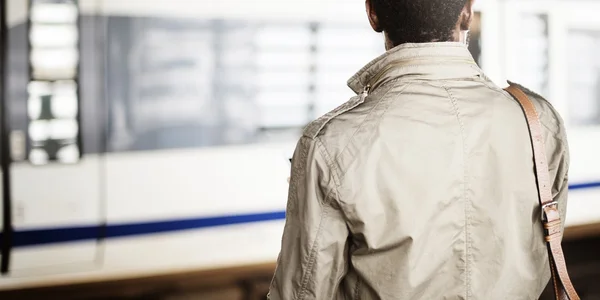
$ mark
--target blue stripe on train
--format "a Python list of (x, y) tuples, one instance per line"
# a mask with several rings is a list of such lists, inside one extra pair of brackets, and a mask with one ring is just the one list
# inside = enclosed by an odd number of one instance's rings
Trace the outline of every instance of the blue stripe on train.
[[(95, 240), (102, 236), (106, 238), (113, 238), (161, 233), (213, 227), (220, 226), (280, 220), (285, 219), (285, 212), (283, 211), (263, 213), (239, 215), (199, 218), (176, 220), (152, 222), (114, 225), (59, 228), (16, 231), (13, 235), (13, 247), (17, 248), (30, 246), (71, 242), (90, 240)], [(2, 236), (0, 232), (0, 241)]]
[(600, 182), (588, 182), (590, 183), (573, 184), (569, 186), (569, 189), (572, 190), (591, 189), (592, 188), (600, 188)]
[[(103, 226), (71, 227), (48, 229), (41, 229), (17, 231), (13, 234), (13, 247), (18, 248), (39, 245), (62, 243), (90, 240), (95, 240), (99, 237), (112, 238), (153, 234), (214, 227), (220, 226), (270, 221), (285, 219), (285, 211), (278, 211), (276, 212), (271, 212), (252, 214), (197, 218), (164, 221), (124, 224), (119, 224)], [(600, 182), (585, 183), (569, 185), (570, 190), (579, 190), (596, 188), (600, 188)], [(0, 241), (2, 237), (2, 233), (0, 231)]]

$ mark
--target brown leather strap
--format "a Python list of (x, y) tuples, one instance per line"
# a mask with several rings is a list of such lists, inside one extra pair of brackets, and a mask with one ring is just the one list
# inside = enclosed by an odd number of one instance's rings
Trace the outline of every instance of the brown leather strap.
[(541, 207), (542, 220), (549, 256), (550, 266), (556, 299), (561, 300), (580, 300), (573, 286), (569, 277), (561, 245), (562, 236), (561, 227), (561, 220), (557, 202), (553, 198), (551, 190), (551, 183), (549, 174), (542, 129), (535, 106), (523, 91), (511, 84), (506, 90), (509, 93), (519, 102), (524, 112), (528, 124), (534, 157), (535, 171), (537, 181), (539, 200)]

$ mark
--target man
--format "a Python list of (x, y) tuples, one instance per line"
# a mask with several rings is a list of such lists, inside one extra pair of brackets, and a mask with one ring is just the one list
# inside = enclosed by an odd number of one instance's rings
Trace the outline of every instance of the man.
[[(286, 220), (281, 251), (269, 295), (271, 300), (338, 299), (537, 299), (550, 279), (548, 257), (542, 230), (529, 133), (523, 112), (515, 100), (487, 78), (474, 62), (466, 47), (464, 32), (468, 30), (473, 14), (473, 0), (366, 0), (368, 17), (374, 30), (385, 34), (387, 52), (370, 63), (349, 80), (349, 86), (359, 95), (306, 127), (294, 153)], [(567, 198), (568, 149), (562, 120), (549, 103), (534, 93), (526, 91), (535, 105), (542, 123), (554, 199), (558, 201), (563, 223)]]

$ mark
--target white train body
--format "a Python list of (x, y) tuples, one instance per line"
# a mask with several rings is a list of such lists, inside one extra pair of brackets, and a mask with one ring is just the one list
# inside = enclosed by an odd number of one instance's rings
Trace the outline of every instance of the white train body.
[[(369, 31), (362, 1), (322, 0), (260, 0), (193, 0), (79, 0), (83, 38), (81, 49), (81, 128), (83, 156), (74, 164), (49, 163), (40, 166), (29, 162), (19, 143), (30, 129), (25, 121), (14, 121), (12, 150), (16, 160), (10, 168), (13, 233), (9, 272), (0, 278), (0, 290), (46, 285), (251, 264), (275, 261), (279, 250), (287, 196), (288, 158), (292, 155), (301, 125), (347, 100), (351, 93), (344, 83), (359, 68), (384, 51), (382, 37)], [(600, 22), (592, 12), (600, 10), (600, 5), (587, 3), (585, 7), (549, 0), (541, 9), (536, 1), (483, 1), (477, 5), (482, 19), (481, 63), (490, 77), (502, 86), (507, 78), (537, 88), (560, 110), (568, 125), (571, 154), (571, 190), (567, 226), (600, 222), (600, 91), (593, 101), (573, 109), (569, 75), (570, 28), (590, 30), (600, 36)], [(539, 57), (533, 48), (519, 46), (518, 39), (524, 26), (531, 27), (523, 14), (547, 15), (550, 67), (542, 68), (548, 82), (537, 81), (540, 72), (532, 62), (529, 76), (521, 68), (520, 56)], [(27, 15), (26, 0), (8, 0), (11, 40), (22, 44)], [(22, 115), (22, 92), (9, 92), (10, 108)], [(596, 110), (597, 120), (580, 125), (577, 109)], [(9, 89), (23, 90), (24, 77), (9, 79), (20, 66), (8, 70)], [(172, 66), (155, 72), (149, 64), (162, 62)], [(23, 60), (13, 43), (12, 61)], [(240, 58), (253, 57), (249, 67), (236, 67), (249, 62)], [(209, 100), (217, 94), (220, 107)], [(599, 37), (595, 51), (600, 50)]]

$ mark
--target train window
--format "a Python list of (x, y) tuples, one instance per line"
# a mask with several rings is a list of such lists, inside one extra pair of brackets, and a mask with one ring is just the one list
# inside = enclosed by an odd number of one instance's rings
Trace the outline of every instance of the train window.
[(512, 68), (508, 75), (511, 80), (522, 84), (544, 96), (549, 96), (549, 67), (550, 63), (549, 58), (549, 22), (548, 15), (531, 12), (520, 13), (510, 36), (512, 46), (507, 51), (511, 52), (514, 59), (511, 63)]
[(30, 81), (27, 88), (28, 95), (27, 108), (29, 118), (28, 133), (30, 147), (29, 152), (29, 161), (34, 164), (45, 164), (51, 162), (70, 163), (77, 162), (80, 156), (79, 127), (78, 116), (79, 112), (78, 89), (79, 57), (79, 45), (78, 10), (76, 0), (32, 0), (30, 4), (29, 19), (29, 43)]
[(313, 31), (309, 24), (305, 23), (293, 24), (275, 24), (260, 24), (255, 37), (256, 65), (257, 75), (256, 86), (256, 103), (260, 112), (259, 119), (259, 129), (263, 132), (273, 130), (297, 129), (308, 123), (311, 104), (311, 74), (313, 43), (312, 35)]
[(584, 30), (571, 30), (568, 35), (567, 49), (569, 63), (568, 64), (568, 81), (567, 86), (569, 98), (569, 119), (571, 124), (579, 126), (600, 125), (600, 59), (597, 54), (600, 50), (600, 31)]
[[(259, 93), (258, 102), (264, 105), (262, 110), (264, 118), (261, 127), (263, 131), (270, 132), (285, 128), (297, 131), (314, 119), (324, 114), (344, 102), (352, 96), (352, 91), (344, 84), (358, 69), (382, 51), (382, 41), (378, 40), (378, 36), (354, 24), (307, 23), (298, 25), (292, 30), (275, 24), (270, 26), (272, 31), (280, 34), (263, 39), (271, 44), (267, 47), (258, 47), (258, 56), (268, 55), (269, 64), (276, 67), (263, 68), (262, 59), (258, 60), (259, 77), (268, 78), (259, 84), (259, 91), (270, 91), (263, 95)], [(257, 41), (261, 44), (264, 36), (259, 34)], [(282, 57), (274, 56), (270, 49), (278, 49), (275, 53)], [(292, 47), (286, 46), (282, 43), (293, 43)], [(355, 43), (356, 39), (363, 42)]]
[(106, 49), (107, 53), (107, 69), (106, 78), (108, 87), (107, 96), (109, 103), (109, 130), (108, 143), (109, 151), (130, 151), (192, 147), (219, 144), (223, 137), (224, 120), (222, 116), (222, 103), (216, 88), (224, 89), (227, 84), (224, 79), (226, 66), (236, 63), (231, 60), (222, 64), (216, 55), (225, 42), (216, 40), (217, 32), (210, 21), (168, 18), (112, 16), (108, 18)]
[[(257, 44), (254, 37), (260, 32), (266, 35), (266, 31), (259, 31), (257, 27), (242, 21), (228, 21), (220, 20), (213, 23), (214, 33), (214, 48), (216, 67), (213, 76), (213, 97), (221, 106), (220, 112), (224, 116), (219, 118), (219, 128), (222, 138), (221, 143), (232, 144), (247, 143), (255, 137), (260, 121), (260, 111), (256, 103), (257, 84), (269, 82), (278, 82), (282, 81), (283, 76), (276, 76), (267, 72), (261, 76), (255, 76), (257, 71), (256, 61)], [(266, 41), (261, 44), (265, 46)]]
[[(110, 110), (109, 151), (123, 151), (197, 147), (276, 141), (293, 141), (308, 122), (347, 100), (352, 94), (345, 81), (363, 65), (383, 51), (383, 42), (379, 36), (356, 25), (333, 25), (310, 22), (259, 22), (239, 20), (188, 20), (152, 17), (108, 17), (107, 63), (108, 97)], [(339, 52), (349, 41), (356, 50)], [(363, 42), (357, 43), (346, 37), (360, 35)]]

